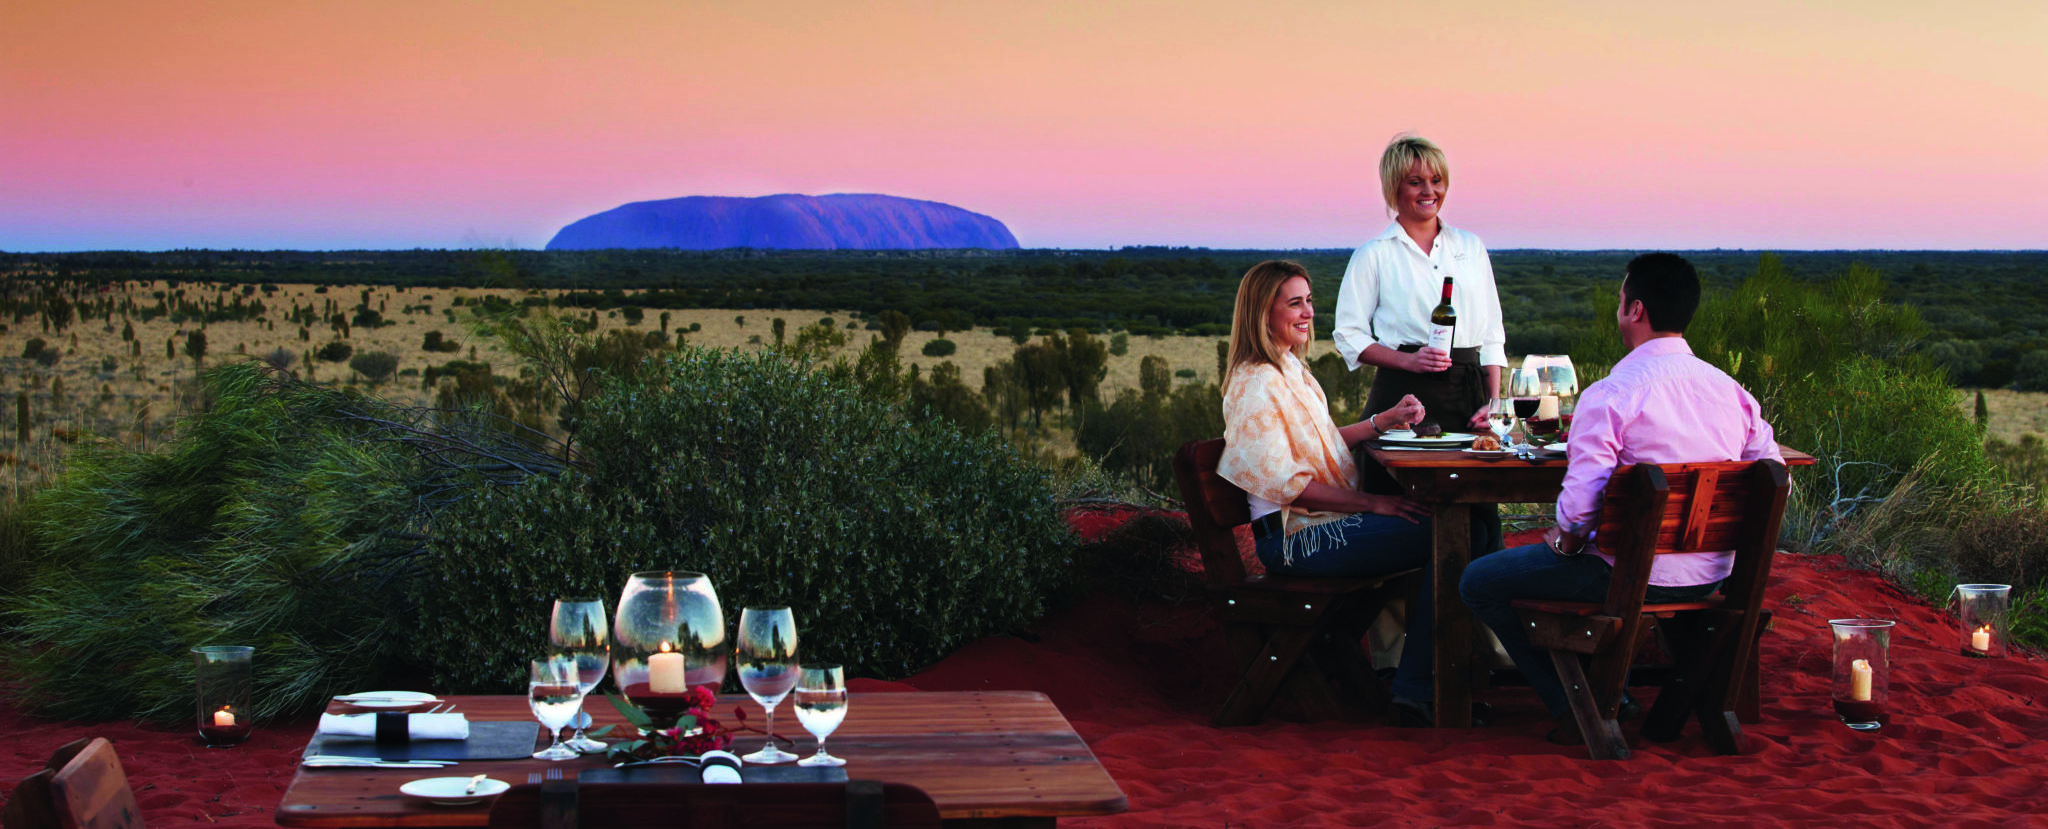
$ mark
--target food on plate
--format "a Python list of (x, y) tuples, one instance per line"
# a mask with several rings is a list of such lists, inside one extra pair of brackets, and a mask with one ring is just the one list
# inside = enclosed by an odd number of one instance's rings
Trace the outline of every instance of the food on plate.
[(1436, 437), (1442, 435), (1443, 431), (1442, 427), (1435, 423), (1425, 422), (1414, 426), (1413, 431), (1419, 437)]
[(1503, 447), (1500, 440), (1495, 435), (1480, 435), (1474, 441), (1471, 448), (1476, 451), (1502, 451)]

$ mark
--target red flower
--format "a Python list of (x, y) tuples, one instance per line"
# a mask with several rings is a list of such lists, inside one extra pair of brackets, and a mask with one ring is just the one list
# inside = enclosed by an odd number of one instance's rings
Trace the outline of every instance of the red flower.
[(693, 687), (687, 692), (686, 701), (689, 708), (696, 709), (710, 709), (716, 702), (716, 697), (709, 685), (699, 685)]

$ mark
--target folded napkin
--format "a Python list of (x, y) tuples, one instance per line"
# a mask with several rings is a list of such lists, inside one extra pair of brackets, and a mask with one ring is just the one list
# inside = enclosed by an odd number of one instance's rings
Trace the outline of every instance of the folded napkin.
[(469, 738), (470, 728), (465, 715), (460, 713), (426, 714), (377, 713), (373, 714), (322, 714), (317, 734), (344, 737), (374, 738), (382, 742), (410, 740), (463, 740)]

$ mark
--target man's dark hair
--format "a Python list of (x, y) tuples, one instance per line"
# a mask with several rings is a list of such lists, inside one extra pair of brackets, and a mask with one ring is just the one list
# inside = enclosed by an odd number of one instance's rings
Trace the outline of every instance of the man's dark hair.
[(1627, 266), (1622, 290), (1624, 302), (1643, 302), (1652, 331), (1662, 333), (1683, 333), (1695, 314), (1700, 301), (1701, 289), (1695, 268), (1684, 258), (1675, 254), (1659, 252), (1640, 255), (1631, 260)]

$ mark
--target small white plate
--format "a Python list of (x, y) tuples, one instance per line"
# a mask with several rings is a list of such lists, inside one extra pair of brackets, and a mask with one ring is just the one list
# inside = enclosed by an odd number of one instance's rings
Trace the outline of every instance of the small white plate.
[(398, 708), (411, 707), (439, 700), (435, 695), (421, 692), (399, 691), (374, 691), (336, 697), (334, 700), (363, 708)]
[(468, 777), (439, 777), (414, 780), (402, 785), (399, 790), (404, 794), (425, 799), (437, 805), (469, 805), (502, 793), (510, 788), (510, 784), (499, 780), (487, 778), (479, 782), (474, 793), (464, 793), (472, 778)]
[(1567, 451), (1568, 442), (1560, 442), (1548, 445), (1540, 448), (1544, 451), (1554, 452), (1560, 454), (1565, 454)]

